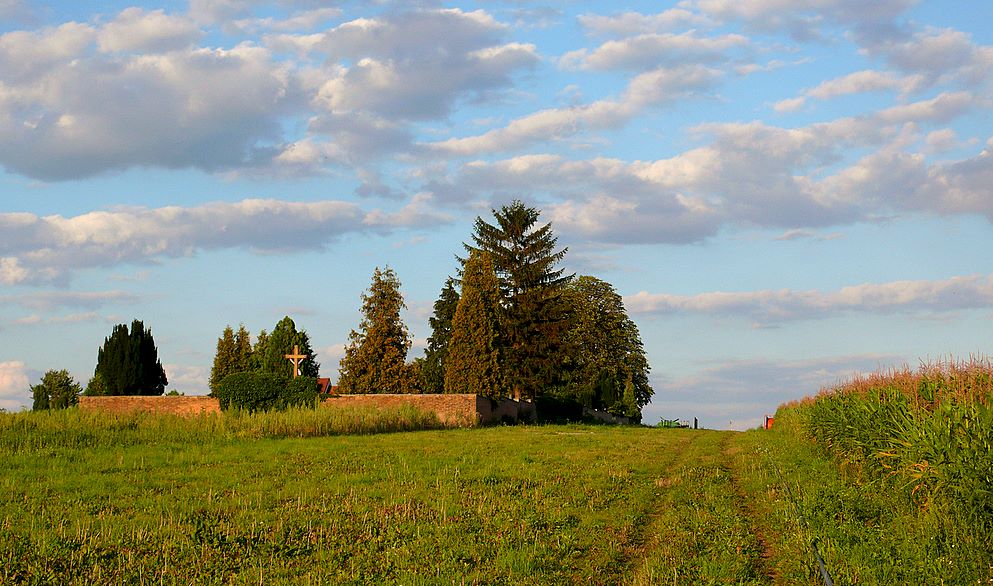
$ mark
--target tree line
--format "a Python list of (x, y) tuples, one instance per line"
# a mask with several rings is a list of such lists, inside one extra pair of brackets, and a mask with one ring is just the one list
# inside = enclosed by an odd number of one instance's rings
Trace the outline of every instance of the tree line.
[[(361, 321), (351, 333), (339, 366), (338, 393), (472, 393), (494, 398), (565, 401), (638, 419), (653, 393), (648, 376), (650, 369), (636, 323), (627, 316), (621, 297), (609, 283), (593, 276), (568, 274), (560, 267), (568, 248), (559, 248), (550, 223), (539, 224), (540, 210), (516, 201), (493, 211), (492, 222), (477, 216), (469, 243), (464, 243), (457, 274), (446, 279), (429, 320), (431, 331), (424, 354), (408, 363), (406, 357), (413, 341), (400, 315), (405, 306), (399, 279), (391, 268), (375, 269), (369, 289), (362, 293)], [(286, 316), (271, 331), (261, 330), (254, 340), (243, 324), (235, 331), (229, 324), (218, 338), (209, 380), (210, 393), (224, 404), (256, 409), (298, 404), (315, 399), (319, 367), (307, 333)], [(163, 394), (167, 381), (150, 331), (136, 319), (130, 327), (117, 325), (99, 350), (95, 372), (82, 395)], [(49, 371), (32, 390), (35, 409), (68, 407), (77, 403), (80, 388), (65, 371)], [(296, 347), (304, 355), (295, 384), (286, 356)]]
[(362, 321), (352, 333), (340, 366), (339, 393), (417, 392), (432, 393), (473, 393), (495, 398), (510, 397), (527, 400), (546, 398), (565, 400), (637, 419), (653, 393), (648, 376), (650, 369), (636, 324), (627, 316), (622, 299), (610, 284), (596, 277), (568, 275), (558, 266), (568, 251), (559, 248), (550, 224), (539, 224), (540, 211), (517, 201), (493, 211), (493, 224), (478, 216), (470, 243), (464, 243), (465, 257), (459, 257), (459, 275), (447, 278), (429, 320), (432, 332), (424, 355), (407, 364), (405, 358), (412, 341), (399, 313), (405, 307), (398, 279), (390, 267), (375, 270), (370, 287), (362, 296)]

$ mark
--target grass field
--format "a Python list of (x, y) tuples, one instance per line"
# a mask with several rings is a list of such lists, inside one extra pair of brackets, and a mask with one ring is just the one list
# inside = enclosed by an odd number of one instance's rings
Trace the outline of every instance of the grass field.
[[(268, 584), (474, 584), (821, 584), (809, 543), (817, 536), (828, 567), (839, 584), (937, 583), (951, 557), (923, 561), (930, 552), (905, 525), (913, 515), (913, 506), (847, 482), (815, 446), (769, 432), (744, 433), (593, 426), (528, 426), (297, 438), (222, 431), (192, 433), (176, 421), (130, 420), (73, 432), (89, 440), (58, 442), (49, 422), (24, 423), (49, 414), (19, 414), (0, 421), (0, 583)], [(991, 576), (958, 573), (950, 583), (976, 583)], [(34, 433), (32, 442), (15, 439)]]

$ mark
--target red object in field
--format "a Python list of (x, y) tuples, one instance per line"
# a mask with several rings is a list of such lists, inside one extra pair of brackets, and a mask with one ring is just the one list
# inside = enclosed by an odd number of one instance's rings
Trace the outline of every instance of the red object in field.
[(765, 416), (765, 429), (768, 430), (772, 428), (774, 420), (774, 417)]

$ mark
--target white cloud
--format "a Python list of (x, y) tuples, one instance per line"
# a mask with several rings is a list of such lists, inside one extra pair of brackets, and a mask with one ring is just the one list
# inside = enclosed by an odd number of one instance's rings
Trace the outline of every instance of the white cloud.
[(610, 40), (592, 51), (584, 49), (568, 53), (562, 57), (561, 62), (565, 67), (578, 67), (595, 70), (631, 70), (642, 71), (663, 66), (674, 67), (680, 65), (699, 63), (709, 63), (725, 60), (728, 50), (748, 47), (750, 43), (746, 37), (734, 34), (711, 37), (702, 37), (691, 31), (678, 34), (644, 34), (618, 40)]
[(514, 72), (537, 64), (538, 56), (533, 45), (501, 42), (507, 28), (482, 11), (464, 12), (458, 9), (438, 9), (388, 15), (381, 18), (353, 20), (327, 31), (319, 41), (307, 43), (330, 62), (316, 93), (315, 106), (337, 114), (365, 111), (391, 119), (428, 119), (446, 115), (458, 99), (483, 96), (487, 92), (509, 85)]
[(108, 291), (88, 292), (66, 291), (35, 291), (30, 293), (14, 295), (0, 295), (0, 303), (19, 306), (30, 309), (47, 312), (65, 308), (80, 308), (93, 309), (113, 304), (132, 304), (138, 302), (140, 298), (135, 294), (123, 291)]
[(784, 32), (802, 40), (815, 39), (821, 36), (821, 29), (827, 24), (839, 24), (851, 26), (862, 31), (863, 35), (884, 37), (895, 33), (894, 21), (919, 1), (917, 0), (876, 0), (872, 2), (861, 0), (688, 0), (682, 6), (698, 10), (703, 14), (720, 22), (740, 22), (750, 29), (765, 32)]
[(578, 19), (580, 24), (590, 33), (605, 36), (617, 36), (626, 37), (641, 34), (656, 33), (689, 26), (709, 25), (710, 21), (707, 17), (683, 8), (671, 8), (655, 14), (645, 14), (633, 12), (626, 12), (609, 16), (593, 14), (580, 15)]
[(924, 81), (922, 76), (901, 77), (891, 73), (872, 70), (862, 70), (837, 78), (825, 81), (813, 88), (804, 92), (807, 96), (819, 99), (829, 99), (834, 97), (852, 94), (881, 91), (896, 91), (903, 95), (911, 93), (920, 89)]
[[(138, 165), (151, 165), (172, 168), (194, 167), (209, 171), (244, 166), (266, 157), (266, 148), (282, 139), (278, 116), (287, 112), (295, 90), (285, 65), (275, 63), (267, 50), (244, 44), (228, 50), (187, 48), (160, 54), (101, 54), (91, 49), (99, 33), (89, 26), (72, 23), (35, 33), (12, 32), (0, 36), (0, 164), (8, 170), (43, 180), (73, 179)], [(161, 38), (146, 35), (144, 19), (172, 18), (158, 13), (140, 14), (112, 36), (105, 28), (103, 40), (118, 48), (146, 43), (170, 45), (177, 37), (169, 31)], [(145, 31), (132, 37), (129, 26)]]
[(30, 384), (28, 369), (23, 361), (0, 361), (0, 409), (11, 411), (30, 406), (31, 399), (29, 393)]
[(586, 131), (594, 131), (618, 127), (626, 123), (648, 107), (672, 103), (712, 86), (722, 75), (720, 71), (698, 65), (670, 68), (664, 68), (640, 74), (631, 80), (623, 95), (617, 99), (599, 100), (586, 105), (547, 109), (513, 120), (504, 127), (491, 130), (479, 135), (448, 139), (424, 145), (432, 151), (462, 156), (505, 151), (523, 147), (535, 142), (564, 139)]
[(260, 252), (322, 249), (344, 234), (352, 232), (389, 232), (397, 228), (438, 225), (448, 218), (426, 209), (426, 195), (395, 213), (365, 212), (354, 204), (338, 201), (298, 202), (252, 199), (234, 203), (210, 203), (195, 207), (132, 208), (92, 212), (69, 218), (55, 215), (42, 217), (31, 214), (0, 214), (0, 227), (6, 236), (0, 244), (0, 255), (16, 259), (21, 269), (29, 272), (18, 282), (46, 282), (80, 268), (148, 262), (158, 258), (189, 256), (200, 250), (243, 248)]
[(645, 291), (625, 297), (625, 305), (632, 313), (647, 314), (698, 313), (738, 316), (765, 324), (807, 319), (821, 319), (852, 312), (885, 313), (921, 313), (993, 308), (993, 276), (956, 276), (938, 281), (897, 281), (886, 283), (848, 286), (834, 292), (798, 291), (787, 289), (744, 292), (711, 292), (694, 295), (651, 294)]
[(162, 10), (147, 12), (139, 7), (132, 7), (124, 10), (111, 22), (102, 27), (97, 38), (99, 50), (107, 52), (162, 52), (190, 47), (201, 37), (202, 33), (195, 23), (185, 17), (169, 15)]
[(168, 388), (170, 391), (175, 390), (186, 395), (204, 395), (208, 393), (209, 367), (203, 366), (194, 366), (182, 365), (174, 363), (167, 363), (162, 366), (168, 381)]

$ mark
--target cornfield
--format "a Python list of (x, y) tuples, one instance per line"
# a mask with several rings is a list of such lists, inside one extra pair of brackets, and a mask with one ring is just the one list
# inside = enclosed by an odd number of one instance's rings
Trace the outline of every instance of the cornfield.
[(966, 361), (952, 360), (923, 364), (915, 371), (908, 367), (856, 377), (837, 387), (823, 390), (815, 397), (781, 406), (776, 415), (777, 426), (785, 427), (787, 432), (804, 433), (826, 449), (861, 482), (875, 482), (888, 489), (895, 487), (904, 490), (925, 516), (931, 516), (949, 538), (988, 541), (993, 524), (993, 365), (988, 358), (973, 357)]

